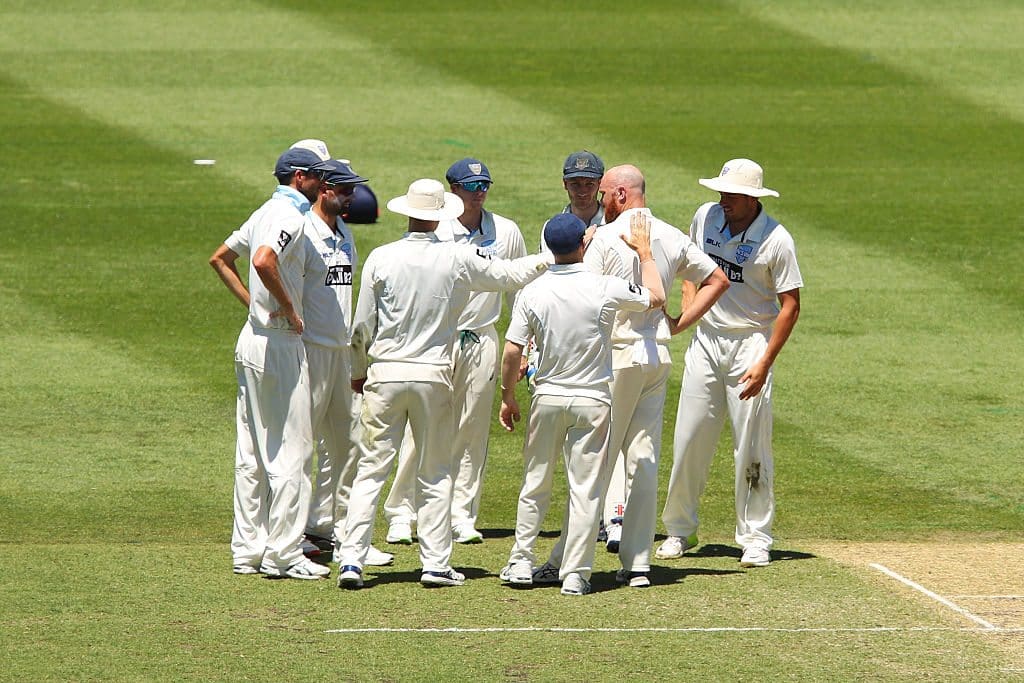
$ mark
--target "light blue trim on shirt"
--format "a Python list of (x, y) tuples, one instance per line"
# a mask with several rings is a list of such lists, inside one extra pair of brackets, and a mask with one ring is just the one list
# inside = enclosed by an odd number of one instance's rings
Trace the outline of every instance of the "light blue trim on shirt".
[(282, 185), (278, 185), (273, 196), (283, 198), (291, 202), (300, 213), (304, 214), (309, 211), (311, 205), (308, 199), (297, 190), (289, 186)]

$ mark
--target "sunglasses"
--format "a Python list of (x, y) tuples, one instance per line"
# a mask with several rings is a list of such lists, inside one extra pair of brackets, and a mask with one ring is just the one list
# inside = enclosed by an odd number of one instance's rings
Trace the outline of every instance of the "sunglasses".
[(491, 183), (487, 181), (472, 181), (470, 182), (466, 182), (460, 183), (460, 186), (468, 192), (488, 192)]

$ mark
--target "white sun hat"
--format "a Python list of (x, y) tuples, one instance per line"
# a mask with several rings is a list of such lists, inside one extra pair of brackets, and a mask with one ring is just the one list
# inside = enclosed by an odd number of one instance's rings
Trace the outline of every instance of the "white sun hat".
[(768, 196), (779, 197), (779, 193), (763, 186), (763, 170), (760, 165), (750, 159), (741, 158), (728, 161), (724, 164), (718, 177), (707, 179), (703, 178), (698, 181), (700, 185), (721, 193), (738, 194), (754, 197), (763, 197)]
[(450, 220), (461, 216), (464, 211), (464, 205), (462, 201), (457, 195), (444, 191), (444, 187), (441, 182), (431, 179), (418, 179), (411, 184), (406, 195), (393, 198), (387, 204), (387, 208), (392, 212), (418, 219), (430, 221)]
[(322, 161), (326, 161), (331, 158), (330, 154), (324, 141), (317, 139), (305, 139), (295, 142), (290, 149), (304, 149), (312, 152), (318, 156)]

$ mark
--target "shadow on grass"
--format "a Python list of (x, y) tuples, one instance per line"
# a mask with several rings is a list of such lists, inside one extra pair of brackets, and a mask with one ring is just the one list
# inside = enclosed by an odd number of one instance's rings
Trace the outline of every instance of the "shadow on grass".
[[(737, 547), (719, 544), (706, 544), (685, 555), (684, 557), (701, 557), (705, 558), (718, 557), (733, 557), (738, 560), (742, 555), (742, 549)], [(770, 550), (770, 557), (773, 562), (781, 561), (815, 559), (817, 556), (813, 554), (798, 551), (786, 550)]]

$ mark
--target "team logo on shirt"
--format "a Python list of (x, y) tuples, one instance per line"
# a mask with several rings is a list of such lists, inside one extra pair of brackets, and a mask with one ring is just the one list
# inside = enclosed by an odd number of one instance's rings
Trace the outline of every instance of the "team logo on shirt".
[(628, 283), (628, 288), (631, 293), (635, 294), (639, 294), (642, 292), (642, 288), (634, 283)]
[(715, 254), (707, 254), (723, 271), (731, 283), (740, 283), (744, 282), (743, 277), (743, 268), (726, 260)]
[(737, 263), (742, 264), (749, 258), (753, 250), (752, 246), (746, 244), (742, 244), (736, 248), (735, 254)]
[(282, 250), (288, 246), (292, 239), (292, 235), (283, 229), (280, 233), (277, 243)]
[(346, 264), (344, 265), (333, 265), (329, 267), (325, 282), (325, 286), (351, 286), (353, 277), (352, 269), (351, 265)]

